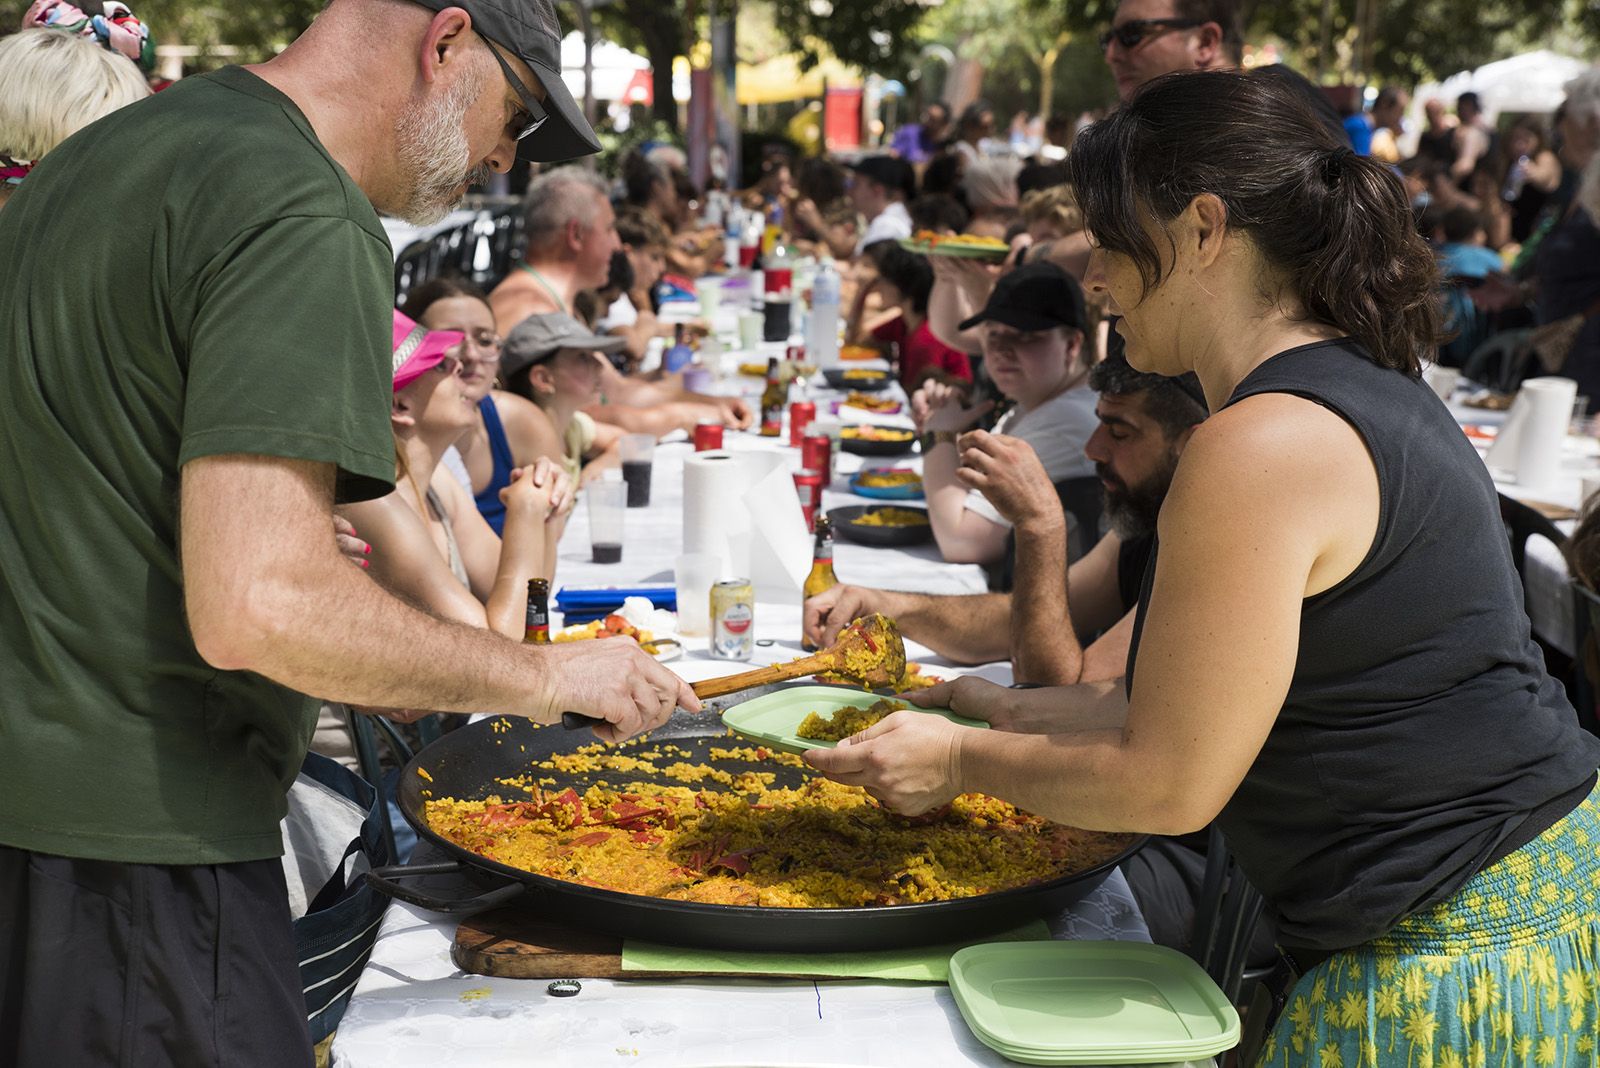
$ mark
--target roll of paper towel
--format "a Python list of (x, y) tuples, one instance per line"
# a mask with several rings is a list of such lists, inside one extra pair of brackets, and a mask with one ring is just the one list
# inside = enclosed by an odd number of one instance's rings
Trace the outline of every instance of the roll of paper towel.
[[(755, 527), (745, 495), (787, 465), (783, 454), (773, 452), (734, 453), (720, 449), (693, 454), (685, 460), (683, 491), (683, 553), (710, 553), (722, 558), (722, 577), (752, 578), (751, 542)], [(795, 494), (795, 511), (798, 516), (798, 498)]]
[(1520, 487), (1546, 487), (1558, 477), (1563, 446), (1576, 396), (1576, 383), (1570, 379), (1558, 377), (1540, 377), (1527, 380), (1522, 385), (1486, 459), (1487, 466), (1512, 476)]

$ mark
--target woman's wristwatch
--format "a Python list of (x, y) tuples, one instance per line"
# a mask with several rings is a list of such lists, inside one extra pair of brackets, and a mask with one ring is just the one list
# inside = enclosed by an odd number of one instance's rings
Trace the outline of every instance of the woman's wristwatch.
[(924, 433), (923, 438), (923, 448), (925, 452), (942, 443), (956, 444), (960, 436), (960, 432), (949, 430), (938, 430)]

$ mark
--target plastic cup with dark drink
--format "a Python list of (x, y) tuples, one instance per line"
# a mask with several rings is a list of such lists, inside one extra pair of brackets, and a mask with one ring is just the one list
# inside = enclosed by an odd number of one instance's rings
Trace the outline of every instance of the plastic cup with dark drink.
[(622, 559), (623, 537), (628, 488), (623, 482), (600, 481), (591, 484), (583, 491), (586, 498), (592, 550), (592, 562), (602, 564), (617, 563)]
[(649, 506), (653, 458), (656, 442), (654, 435), (640, 433), (624, 435), (620, 444), (622, 473), (627, 489), (627, 507), (632, 508)]

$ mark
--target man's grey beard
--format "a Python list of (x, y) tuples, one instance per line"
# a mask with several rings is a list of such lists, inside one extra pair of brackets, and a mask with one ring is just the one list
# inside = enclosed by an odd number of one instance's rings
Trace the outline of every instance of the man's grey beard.
[(403, 203), (393, 214), (414, 226), (429, 226), (440, 221), (459, 203), (462, 183), (477, 184), (487, 181), (491, 171), (487, 166), (469, 167), (471, 149), (463, 127), (467, 111), (481, 93), (490, 72), (485, 71), (475, 80), (458, 82), (439, 99), (402, 115), (396, 122), (397, 153), (412, 184)]

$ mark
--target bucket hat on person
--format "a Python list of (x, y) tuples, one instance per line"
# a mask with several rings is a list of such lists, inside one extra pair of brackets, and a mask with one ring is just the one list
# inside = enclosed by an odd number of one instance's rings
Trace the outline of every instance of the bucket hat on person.
[[(532, 162), (559, 162), (600, 152), (600, 143), (561, 76), (559, 23), (551, 0), (413, 0), (435, 12), (457, 7), (470, 14), (474, 30), (499, 48), (493, 49), (505, 75), (533, 120), (518, 139), (517, 158)], [(529, 92), (499, 49), (518, 56), (534, 70), (547, 95), (542, 103)]]
[(466, 335), (457, 331), (434, 331), (420, 325), (397, 310), (393, 314), (393, 390), (398, 391), (441, 363), (444, 359), (447, 351), (463, 342)]
[(1065, 271), (1054, 263), (1042, 262), (1022, 266), (1002, 276), (996, 284), (982, 310), (958, 325), (963, 332), (985, 321), (999, 322), (1020, 331), (1029, 332), (1065, 327), (1082, 330), (1086, 320), (1084, 297), (1079, 284)]
[(571, 349), (609, 354), (621, 350), (627, 341), (620, 336), (595, 334), (575, 318), (565, 313), (555, 312), (529, 316), (511, 330), (505, 339), (501, 359), (501, 373), (506, 378), (547, 359), (564, 349)]

